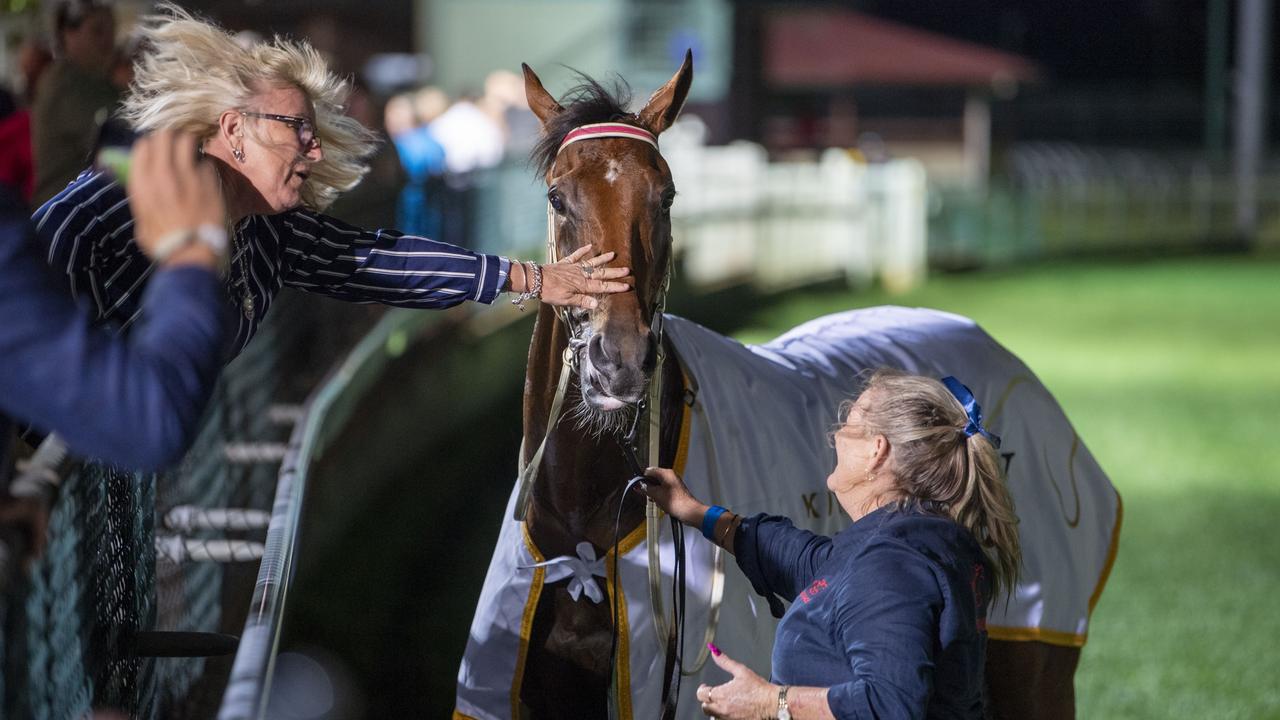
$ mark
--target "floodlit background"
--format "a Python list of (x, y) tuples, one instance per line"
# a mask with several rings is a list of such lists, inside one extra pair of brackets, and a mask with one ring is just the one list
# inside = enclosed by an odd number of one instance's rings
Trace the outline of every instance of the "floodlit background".
[[(539, 127), (524, 105), (519, 63), (531, 64), (553, 95), (569, 90), (580, 71), (607, 83), (625, 79), (639, 104), (694, 51), (694, 86), (681, 121), (661, 138), (680, 194), (673, 209), (678, 265), (671, 310), (747, 342), (761, 342), (823, 313), (880, 304), (928, 306), (968, 315), (1025, 361), (1055, 395), (1125, 500), (1119, 558), (1095, 614), (1076, 680), (1080, 718), (1280, 718), (1280, 623), (1272, 609), (1280, 589), (1280, 445), (1274, 438), (1280, 391), (1280, 173), (1275, 151), (1275, 16), (1267, 0), (941, 3), (876, 0), (822, 3), (710, 0), (205, 0), (181, 3), (237, 32), (305, 36), (358, 85), (349, 111), (390, 139), (367, 180), (330, 212), (359, 225), (401, 228), (489, 252), (539, 258), (545, 229), (545, 189), (526, 161)], [(262, 386), (254, 357), (271, 356), (269, 377), (286, 380), (270, 398), (226, 391), (220, 416), (232, 437), (271, 404), (312, 409), (316, 454), (304, 458), (306, 486), (272, 703), (277, 717), (443, 717), (451, 710), (457, 665), (514, 473), (520, 434), (519, 404), (530, 323), (509, 308), (387, 313), (293, 298), (280, 332), (264, 334), (231, 372), (249, 388)], [(116, 704), (159, 717), (206, 717), (216, 710), (231, 662), (220, 660), (86, 661), (68, 676), (92, 704)], [(240, 633), (258, 567), (170, 567), (145, 549), (156, 530), (143, 521), (133, 531), (153, 577), (138, 579), (136, 623)], [(0, 82), (13, 93), (0, 124), (20, 110), (46, 30), (49, 2), (0, 0)], [(237, 470), (213, 448), (138, 500), (144, 520), (215, 483), (256, 484), (243, 501), (270, 504), (275, 469)], [(121, 0), (116, 7), (125, 70), (131, 29), (150, 3)], [(111, 696), (121, 666), (148, 679)], [(344, 361), (346, 376), (325, 375)]]

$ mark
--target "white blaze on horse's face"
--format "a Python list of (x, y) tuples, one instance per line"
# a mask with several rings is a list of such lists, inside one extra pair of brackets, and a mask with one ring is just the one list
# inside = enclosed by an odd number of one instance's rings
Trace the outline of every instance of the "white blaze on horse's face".
[[(651, 140), (671, 126), (682, 107), (692, 79), (692, 60), (690, 55), (670, 81), (652, 95), (641, 112), (628, 116), (614, 98), (593, 96), (590, 102), (575, 101), (566, 110), (547, 92), (531, 69), (524, 67), (527, 100), (532, 111), (541, 120), (546, 136), (560, 143), (570, 132), (577, 131), (571, 143), (559, 145), (553, 156), (544, 156), (549, 202), (554, 212), (550, 222), (560, 258), (589, 242), (597, 252), (615, 252), (613, 265), (631, 268), (634, 291), (604, 296), (595, 310), (569, 312), (569, 331), (577, 337), (570, 343), (577, 357), (583, 409), (607, 426), (616, 412), (642, 399), (656, 364), (658, 342), (649, 329), (659, 303), (671, 255), (669, 208), (674, 195), (670, 169)], [(619, 130), (626, 137), (591, 136), (604, 123), (628, 126)], [(647, 131), (638, 137), (631, 127)]]
[(621, 170), (621, 164), (615, 159), (610, 159), (608, 162), (608, 168), (604, 177), (607, 183), (613, 185), (619, 177)]
[(643, 398), (657, 358), (657, 339), (650, 330), (670, 256), (670, 224), (665, 201), (672, 184), (669, 169), (650, 145), (630, 139), (602, 138), (574, 145), (560, 155), (551, 181), (557, 195), (556, 233), (561, 257), (589, 240), (601, 251), (616, 252), (616, 264), (632, 268), (636, 291), (605, 297), (596, 310), (570, 312), (570, 325), (577, 340), (573, 343), (578, 363), (580, 393), (588, 413), (613, 413)]

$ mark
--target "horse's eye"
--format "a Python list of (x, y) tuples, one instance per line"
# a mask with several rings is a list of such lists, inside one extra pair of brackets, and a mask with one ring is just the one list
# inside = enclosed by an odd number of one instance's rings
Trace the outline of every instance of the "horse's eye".
[(565, 208), (564, 207), (563, 199), (561, 197), (554, 189), (547, 194), (549, 203), (557, 213), (563, 213)]
[(661, 206), (664, 211), (669, 211), (674, 202), (675, 196), (674, 190), (664, 194), (661, 202)]

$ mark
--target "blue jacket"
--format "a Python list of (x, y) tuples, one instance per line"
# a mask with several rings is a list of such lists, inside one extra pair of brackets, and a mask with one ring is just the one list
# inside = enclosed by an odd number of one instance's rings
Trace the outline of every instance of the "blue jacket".
[(773, 683), (828, 688), (828, 704), (835, 717), (844, 719), (937, 718), (983, 718), (986, 601), (991, 594), (986, 559), (970, 533), (951, 519), (914, 507), (883, 506), (831, 538), (795, 528), (787, 518), (759, 514), (742, 522), (735, 540), (736, 560), (756, 590), (776, 604), (775, 594), (791, 602), (778, 627), (772, 659)]
[(192, 266), (157, 271), (142, 301), (144, 312), (128, 336), (113, 335), (105, 328), (92, 326), (90, 310), (77, 306), (44, 262), (32, 236), (26, 209), (10, 195), (0, 194), (0, 360), (0, 463), (5, 463), (9, 437), (6, 416), (43, 432), (58, 432), (76, 454), (133, 469), (155, 469), (178, 461), (191, 443), (221, 367), (223, 347), (228, 332), (224, 292), (215, 273)]

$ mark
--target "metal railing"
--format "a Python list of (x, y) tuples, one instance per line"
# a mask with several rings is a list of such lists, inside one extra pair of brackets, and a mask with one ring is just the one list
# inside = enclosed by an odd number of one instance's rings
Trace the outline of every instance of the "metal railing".
[(313, 462), (324, 450), (336, 431), (345, 425), (357, 401), (378, 376), (389, 359), (397, 355), (404, 339), (439, 320), (440, 314), (398, 309), (390, 311), (356, 346), (305, 403), (282, 462), (264, 552), (251, 605), (224, 697), (217, 717), (221, 720), (248, 720), (266, 717), (270, 696), (271, 680), (290, 583), (293, 577), (303, 502)]

